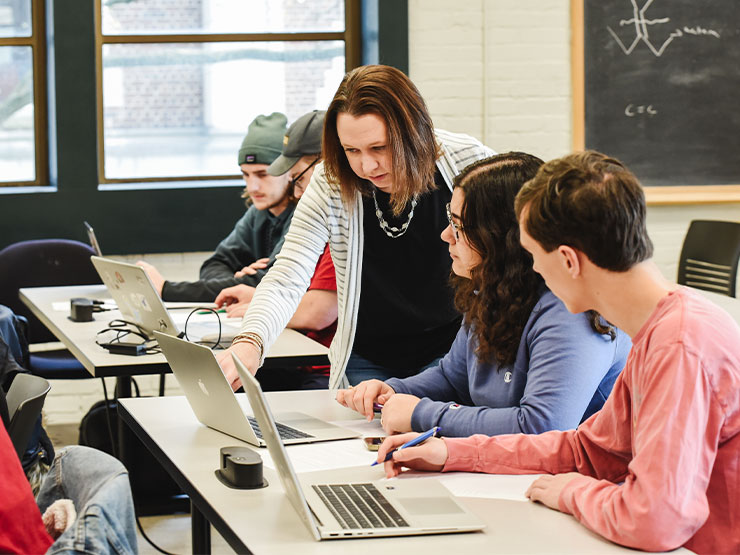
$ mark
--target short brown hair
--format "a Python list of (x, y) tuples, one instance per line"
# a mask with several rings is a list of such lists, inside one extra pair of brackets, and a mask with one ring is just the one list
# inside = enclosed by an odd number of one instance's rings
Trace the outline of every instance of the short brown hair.
[(349, 207), (356, 193), (369, 194), (373, 187), (371, 183), (357, 176), (351, 168), (338, 137), (336, 126), (338, 113), (346, 113), (354, 117), (375, 114), (385, 121), (387, 128), (387, 147), (391, 154), (394, 189), (391, 196), (391, 205), (395, 214), (399, 214), (414, 196), (434, 189), (435, 162), (439, 154), (432, 121), (423, 98), (416, 87), (406, 75), (396, 68), (380, 65), (369, 65), (356, 68), (345, 75), (326, 113), (322, 146), (325, 172), (329, 181), (340, 185), (342, 198)]
[(528, 206), (528, 214), (523, 224), (528, 234), (536, 240), (546, 252), (551, 252), (561, 245), (566, 245), (582, 251), (597, 266), (612, 271), (625, 271), (652, 256), (654, 247), (646, 231), (646, 208), (643, 190), (637, 179), (619, 160), (595, 151), (584, 151), (550, 161), (541, 167), (534, 178), (527, 182), (516, 197), (515, 208), (518, 220), (524, 208)]

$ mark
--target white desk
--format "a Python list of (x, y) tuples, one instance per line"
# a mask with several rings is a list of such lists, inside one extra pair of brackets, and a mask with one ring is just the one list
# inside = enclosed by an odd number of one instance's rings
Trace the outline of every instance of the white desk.
[[(225, 446), (248, 445), (231, 437), (205, 427), (198, 422), (184, 397), (138, 398), (120, 400), (119, 413), (190, 497), (193, 504), (194, 551), (202, 552), (209, 548), (194, 536), (208, 531), (203, 515), (237, 552), (280, 554), (342, 554), (417, 553), (432, 554), (513, 553), (635, 553), (607, 541), (589, 531), (570, 516), (531, 502), (463, 497), (462, 502), (487, 522), (487, 528), (479, 533), (387, 538), (340, 540), (315, 542), (286, 497), (276, 473), (265, 465), (264, 472), (270, 486), (256, 490), (235, 490), (223, 485), (214, 474), (219, 465), (219, 449)], [(268, 392), (272, 412), (299, 410), (330, 421), (339, 421), (360, 418), (357, 414), (338, 405), (329, 391)], [(380, 479), (383, 475), (382, 467), (357, 467), (320, 473), (330, 474), (333, 480), (351, 481)], [(358, 439), (358, 449), (364, 449)]]
[[(20, 289), (20, 298), (31, 310), (80, 362), (94, 377), (158, 374), (171, 371), (163, 354), (132, 356), (111, 354), (95, 343), (96, 333), (107, 326), (107, 322), (122, 316), (119, 311), (93, 313), (93, 322), (74, 322), (69, 319), (69, 310), (54, 310), (53, 303), (77, 297), (100, 299), (110, 298), (104, 285), (84, 285), (80, 286), (26, 288)], [(328, 363), (328, 348), (294, 330), (286, 329), (278, 338), (266, 355), (265, 367), (322, 365)]]

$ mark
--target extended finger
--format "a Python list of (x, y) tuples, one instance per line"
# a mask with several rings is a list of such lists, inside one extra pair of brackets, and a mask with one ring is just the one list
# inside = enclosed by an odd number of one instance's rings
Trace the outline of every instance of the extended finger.
[(364, 414), (366, 415), (368, 421), (370, 421), (375, 417), (375, 412), (373, 406), (376, 397), (376, 393), (375, 389), (373, 385), (370, 385), (365, 388), (365, 391), (363, 397)]
[(347, 404), (345, 400), (345, 396), (346, 390), (341, 389), (337, 391), (337, 394), (335, 398), (338, 403), (346, 407), (347, 407)]

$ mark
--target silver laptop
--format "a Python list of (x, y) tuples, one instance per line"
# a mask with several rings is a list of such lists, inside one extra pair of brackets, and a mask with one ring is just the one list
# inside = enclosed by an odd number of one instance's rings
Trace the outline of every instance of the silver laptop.
[(419, 480), (385, 480), (364, 483), (322, 484), (314, 483), (302, 485), (293, 469), (273, 418), (259, 384), (237, 357), (232, 355), (249, 401), (263, 434), (266, 444), (289, 500), (313, 536), (317, 540), (466, 532), (481, 530), (486, 526), (478, 517), (460, 505), (445, 487), (438, 481), (429, 479)]
[[(246, 415), (210, 348), (186, 341), (167, 335), (156, 332), (154, 334), (166, 358), (198, 420), (205, 425), (259, 447), (266, 447), (259, 426), (253, 416)], [(359, 437), (358, 433), (326, 422), (299, 412), (292, 412), (279, 414), (281, 438), (288, 444), (308, 443)]]
[(91, 256), (91, 260), (106, 287), (124, 318), (136, 324), (141, 328), (151, 337), (154, 330), (171, 335), (178, 335), (179, 331), (154, 287), (144, 269), (135, 265), (95, 256)]
[(103, 256), (93, 228), (87, 221), (83, 221), (88, 236), (89, 242), (94, 251), (97, 256)]

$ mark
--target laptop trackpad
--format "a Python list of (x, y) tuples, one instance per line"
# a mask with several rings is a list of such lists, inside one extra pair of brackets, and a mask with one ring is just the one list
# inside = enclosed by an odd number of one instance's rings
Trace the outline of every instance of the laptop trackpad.
[(297, 413), (291, 412), (289, 413), (282, 413), (275, 415), (275, 419), (282, 424), (296, 428), (297, 428), (303, 431), (307, 431), (334, 427), (334, 426), (324, 421), (307, 415), (302, 413)]
[(461, 507), (452, 499), (448, 497), (400, 497), (395, 499), (411, 514), (416, 515), (450, 514), (463, 513)]

